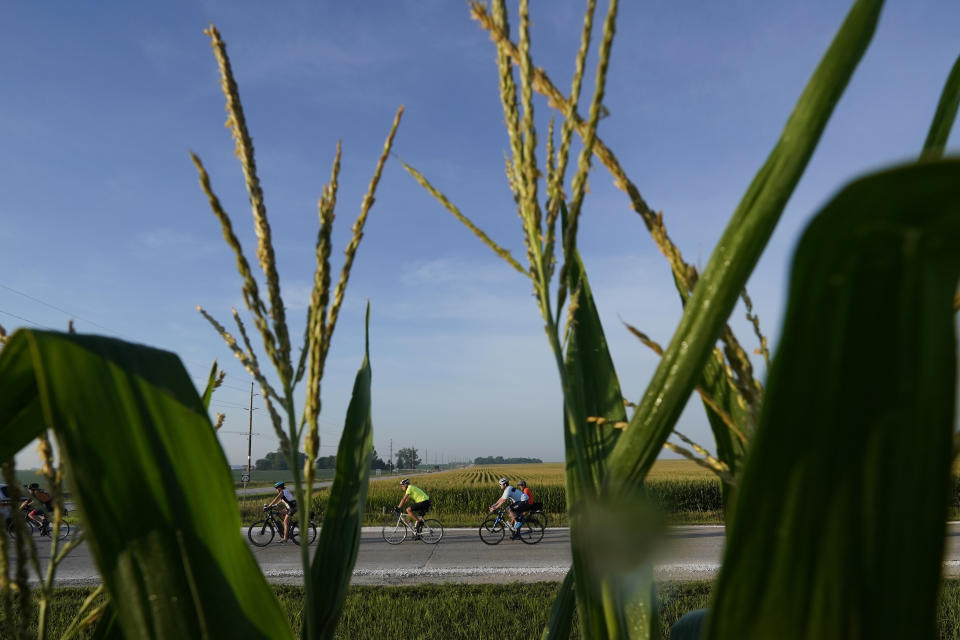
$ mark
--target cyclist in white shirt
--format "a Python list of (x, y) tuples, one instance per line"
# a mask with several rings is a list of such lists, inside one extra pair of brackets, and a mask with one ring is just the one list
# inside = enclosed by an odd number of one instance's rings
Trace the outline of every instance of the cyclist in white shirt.
[(271, 502), (264, 506), (265, 511), (269, 507), (282, 501), (286, 510), (283, 521), (284, 529), (283, 537), (280, 543), (285, 543), (289, 538), (290, 525), (289, 525), (291, 516), (296, 513), (297, 505), (294, 495), (290, 490), (286, 489), (284, 482), (278, 482), (274, 484), (277, 494)]
[(512, 530), (517, 526), (515, 521), (517, 513), (527, 510), (523, 507), (528, 507), (528, 496), (522, 491), (510, 485), (508, 478), (504, 477), (498, 481), (499, 486), (503, 493), (496, 503), (489, 508), (489, 513), (500, 507), (505, 503), (509, 504), (508, 513), (511, 523)]

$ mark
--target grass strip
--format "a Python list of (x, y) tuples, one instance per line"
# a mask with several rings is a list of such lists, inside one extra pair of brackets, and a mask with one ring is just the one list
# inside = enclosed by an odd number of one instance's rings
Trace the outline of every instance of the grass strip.
[[(560, 582), (500, 584), (427, 584), (415, 586), (350, 586), (335, 638), (356, 640), (413, 637), (424, 640), (470, 639), (489, 636), (538, 637), (548, 617), (551, 604), (559, 588)], [(708, 606), (713, 583), (709, 581), (660, 583), (658, 589), (661, 638), (669, 638), (669, 628), (687, 611)], [(960, 640), (960, 579), (951, 578), (944, 581), (937, 613), (938, 639), (943, 640)], [(58, 590), (48, 612), (48, 637), (60, 637), (92, 588), (64, 588)], [(274, 590), (294, 629), (302, 625), (303, 589), (298, 586), (275, 585)], [(92, 629), (88, 629), (79, 638), (91, 638)], [(576, 624), (571, 637), (581, 638)]]

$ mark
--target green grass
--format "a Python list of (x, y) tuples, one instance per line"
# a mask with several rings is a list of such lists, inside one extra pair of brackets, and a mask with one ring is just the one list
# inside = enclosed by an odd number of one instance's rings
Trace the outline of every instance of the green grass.
[[(336, 633), (337, 638), (357, 640), (414, 637), (423, 640), (471, 639), (485, 636), (533, 638), (539, 637), (560, 583), (554, 582), (469, 585), (460, 584), (407, 586), (403, 587), (351, 586)], [(669, 638), (669, 627), (687, 611), (708, 606), (712, 581), (662, 583), (658, 587), (661, 637)], [(937, 614), (938, 638), (942, 640), (960, 640), (960, 579), (951, 579), (944, 582)], [(58, 638), (71, 620), (74, 612), (91, 590), (83, 588), (58, 589), (58, 597), (51, 607), (48, 637)], [(303, 590), (296, 586), (275, 586), (275, 592), (292, 625), (298, 630), (301, 623)], [(581, 638), (575, 628), (572, 638)], [(88, 639), (91, 633), (79, 636)]]

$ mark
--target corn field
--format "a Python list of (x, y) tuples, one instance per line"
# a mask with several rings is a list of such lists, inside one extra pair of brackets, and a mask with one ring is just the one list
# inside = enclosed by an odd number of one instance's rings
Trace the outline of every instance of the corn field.
[[(443, 521), (444, 514), (481, 514), (500, 497), (498, 479), (506, 476), (513, 485), (524, 479), (533, 492), (535, 501), (542, 503), (545, 512), (565, 519), (567, 511), (565, 480), (563, 464), (544, 464), (472, 467), (467, 469), (415, 477), (410, 480), (428, 493), (433, 504), (432, 513)], [(699, 471), (687, 461), (664, 461), (681, 464), (657, 474), (646, 483), (647, 492), (652, 501), (666, 514), (694, 512), (718, 512), (722, 510), (720, 482), (711, 474)], [(403, 492), (396, 482), (380, 480), (371, 482), (367, 493), (366, 512), (368, 518), (388, 511), (400, 501)], [(322, 489), (314, 501), (315, 507), (324, 512), (329, 493), (329, 489)]]

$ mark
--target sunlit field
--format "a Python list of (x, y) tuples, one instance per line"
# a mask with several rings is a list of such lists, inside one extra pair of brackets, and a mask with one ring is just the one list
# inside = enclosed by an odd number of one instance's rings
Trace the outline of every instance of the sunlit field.
[[(413, 483), (428, 493), (433, 504), (432, 515), (448, 526), (478, 526), (485, 516), (487, 508), (499, 498), (498, 479), (506, 476), (513, 485), (524, 479), (533, 492), (535, 501), (542, 504), (551, 525), (567, 525), (567, 511), (564, 470), (564, 463), (472, 466), (464, 469), (411, 476)], [(669, 521), (679, 523), (722, 522), (719, 480), (711, 473), (688, 460), (663, 460), (656, 463), (646, 485), (651, 497), (665, 512)], [(395, 481), (384, 477), (372, 479), (367, 497), (366, 524), (373, 524), (381, 521), (400, 500), (403, 492)], [(329, 493), (329, 489), (320, 489), (316, 499), (321, 513)]]

